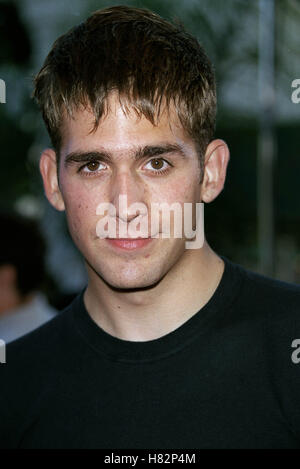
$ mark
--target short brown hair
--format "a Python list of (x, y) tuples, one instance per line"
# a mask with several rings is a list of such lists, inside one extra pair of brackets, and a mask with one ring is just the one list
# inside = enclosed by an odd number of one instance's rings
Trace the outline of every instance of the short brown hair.
[(107, 100), (110, 92), (117, 90), (121, 104), (122, 98), (132, 106), (138, 115), (143, 115), (155, 125), (155, 117), (159, 117), (163, 98), (168, 108), (173, 102), (183, 128), (193, 138), (200, 156), (200, 168), (203, 169), (203, 159), (206, 147), (212, 138), (215, 130), (216, 104), (215, 78), (212, 66), (203, 49), (195, 38), (185, 31), (181, 23), (172, 24), (147, 9), (124, 6), (115, 6), (94, 12), (87, 20), (76, 26), (56, 40), (41, 69), (35, 78), (35, 87), (33, 95), (40, 106), (54, 149), (59, 153), (62, 138), (60, 130), (64, 108), (71, 117), (73, 111), (81, 105), (91, 107), (95, 117), (95, 129), (106, 110)]

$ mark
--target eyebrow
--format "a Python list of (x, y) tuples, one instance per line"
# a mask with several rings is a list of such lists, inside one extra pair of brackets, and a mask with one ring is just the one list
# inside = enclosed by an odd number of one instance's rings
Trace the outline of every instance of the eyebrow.
[[(136, 151), (133, 154), (133, 159), (137, 161), (149, 157), (157, 156), (169, 153), (176, 153), (180, 155), (183, 159), (187, 159), (187, 155), (181, 146), (177, 144), (163, 144), (161, 145), (154, 145), (156, 146), (147, 145), (143, 147), (138, 147)], [(112, 155), (110, 152), (103, 150), (93, 150), (85, 152), (78, 151), (72, 152), (66, 155), (64, 165), (67, 166), (73, 163), (89, 162), (90, 161), (99, 160), (107, 162), (111, 162), (113, 160)]]

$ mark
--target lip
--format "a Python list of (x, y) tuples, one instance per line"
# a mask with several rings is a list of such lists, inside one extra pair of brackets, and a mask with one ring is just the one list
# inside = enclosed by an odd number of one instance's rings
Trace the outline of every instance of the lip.
[(120, 238), (106, 238), (107, 242), (114, 247), (129, 251), (140, 249), (146, 246), (152, 241), (153, 241), (153, 238), (126, 238), (128, 239)]

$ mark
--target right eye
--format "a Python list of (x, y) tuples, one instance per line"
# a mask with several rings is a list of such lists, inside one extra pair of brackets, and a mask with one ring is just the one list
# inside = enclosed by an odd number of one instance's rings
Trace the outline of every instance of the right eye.
[(101, 162), (96, 160), (95, 161), (91, 161), (80, 167), (78, 172), (80, 172), (88, 176), (88, 175), (92, 175), (96, 173), (96, 174), (100, 172), (104, 168), (100, 169), (101, 164), (105, 169), (105, 165)]

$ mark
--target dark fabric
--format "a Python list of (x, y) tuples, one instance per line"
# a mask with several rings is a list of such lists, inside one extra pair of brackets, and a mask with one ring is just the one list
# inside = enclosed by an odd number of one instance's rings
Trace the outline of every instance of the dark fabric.
[(158, 339), (145, 342), (130, 342), (113, 337), (98, 326), (87, 313), (83, 301), (83, 292), (61, 313), (45, 325), (8, 345), (6, 353), (6, 363), (0, 365), (0, 446), (7, 448), (91, 448), (118, 449), (135, 448), (154, 449), (249, 448), (300, 448), (300, 364), (292, 361), (293, 339), (300, 339), (300, 287), (264, 277), (249, 271), (222, 256), (225, 262), (225, 270), (216, 292), (203, 308), (176, 330)]

